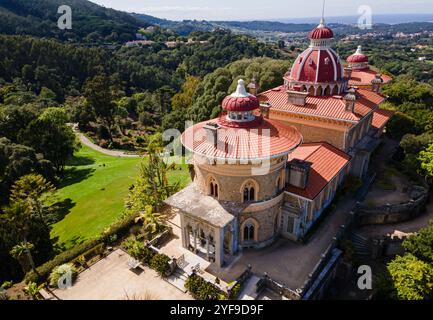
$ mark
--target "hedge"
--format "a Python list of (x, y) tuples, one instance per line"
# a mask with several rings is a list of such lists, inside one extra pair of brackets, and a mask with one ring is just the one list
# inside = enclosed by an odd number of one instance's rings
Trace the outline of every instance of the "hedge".
[(76, 260), (79, 256), (84, 255), (87, 259), (100, 253), (105, 249), (105, 243), (109, 242), (111, 236), (116, 235), (122, 237), (129, 233), (129, 228), (136, 223), (135, 222), (136, 214), (125, 218), (115, 223), (100, 236), (94, 239), (86, 241), (69, 250), (62, 252), (51, 260), (36, 268), (37, 275), (33, 270), (27, 273), (24, 279), (26, 283), (34, 282), (39, 284), (46, 281), (53, 269), (58, 266)]
[(226, 300), (228, 295), (212, 283), (208, 282), (200, 276), (196, 274), (191, 274), (188, 278), (185, 283), (185, 287), (192, 295), (195, 299), (200, 300)]

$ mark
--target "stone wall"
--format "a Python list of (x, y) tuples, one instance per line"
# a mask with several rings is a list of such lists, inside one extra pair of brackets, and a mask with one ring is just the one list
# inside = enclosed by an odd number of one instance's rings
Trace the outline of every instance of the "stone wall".
[(240, 176), (222, 175), (209, 170), (208, 167), (197, 165), (196, 164), (195, 169), (196, 176), (195, 181), (204, 194), (208, 194), (208, 180), (212, 177), (218, 182), (218, 197), (220, 201), (243, 202), (243, 186), (247, 181), (251, 181), (258, 186), (255, 189), (257, 196), (256, 200), (261, 201), (275, 197), (276, 194), (278, 178), (280, 178), (280, 186), (284, 183), (285, 170), (283, 166), (278, 169), (265, 175), (245, 176)]
[(300, 123), (296, 122), (297, 118), (292, 121), (288, 119), (284, 119), (283, 122), (288, 125), (292, 126), (298, 129), (301, 134), (302, 134), (304, 143), (308, 143), (325, 141), (338, 148), (344, 150), (344, 141), (345, 135), (344, 131), (336, 130), (318, 125), (319, 126), (314, 126)]
[(243, 229), (244, 223), (250, 219), (253, 219), (256, 223), (257, 221), (258, 229), (256, 230), (257, 236), (256, 242), (253, 246), (257, 248), (259, 247), (263, 247), (272, 243), (278, 233), (278, 229), (276, 229), (275, 222), (278, 221), (278, 218), (280, 211), (281, 202), (278, 202), (277, 204), (270, 208), (264, 210), (253, 212), (242, 213), (239, 218), (240, 234), (240, 239), (242, 244), (243, 240)]
[(405, 203), (397, 204), (387, 204), (377, 207), (372, 207), (361, 205), (358, 206), (357, 210), (357, 223), (360, 225), (389, 224), (406, 221), (416, 217), (423, 213), (429, 196), (428, 194), (428, 190), (422, 187), (415, 187), (419, 192), (419, 196)]

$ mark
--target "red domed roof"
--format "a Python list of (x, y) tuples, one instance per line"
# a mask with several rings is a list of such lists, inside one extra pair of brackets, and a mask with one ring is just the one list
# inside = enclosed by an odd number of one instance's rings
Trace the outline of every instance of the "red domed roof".
[(319, 25), (319, 26), (312, 30), (309, 34), (309, 38), (314, 40), (325, 39), (332, 39), (334, 36), (333, 31), (328, 27), (323, 25)]
[(358, 46), (358, 48), (356, 52), (347, 58), (347, 62), (350, 63), (366, 63), (369, 61), (368, 56), (362, 53), (362, 49), (361, 46)]
[(290, 77), (291, 80), (303, 82), (324, 83), (333, 82), (342, 80), (343, 73), (342, 70), (342, 64), (337, 54), (330, 48), (309, 48), (299, 55), (297, 59), (294, 63), (291, 70)]
[(227, 96), (222, 103), (222, 109), (229, 111), (242, 112), (251, 111), (260, 108), (259, 100), (253, 95), (247, 93), (245, 89), (244, 82), (243, 80), (239, 80), (236, 92), (231, 95)]
[[(295, 127), (286, 125), (280, 122), (267, 119), (262, 119), (256, 122), (254, 126), (245, 128), (228, 126), (224, 117), (223, 117), (200, 123), (188, 128), (182, 135), (181, 141), (185, 148), (196, 154), (210, 158), (231, 160), (232, 159), (242, 159), (246, 160), (253, 159), (267, 159), (288, 154), (302, 143), (302, 135)], [(210, 124), (218, 125), (216, 143), (208, 140), (205, 127)]]

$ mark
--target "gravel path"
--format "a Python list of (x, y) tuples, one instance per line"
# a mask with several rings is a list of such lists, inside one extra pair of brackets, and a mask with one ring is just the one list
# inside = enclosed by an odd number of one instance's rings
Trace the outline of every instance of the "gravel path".
[(93, 142), (77, 129), (76, 125), (74, 125), (73, 128), (74, 131), (78, 136), (82, 144), (87, 146), (92, 149), (103, 154), (116, 157), (133, 158), (139, 158), (140, 156), (141, 155), (126, 152), (124, 151), (113, 150), (105, 149), (93, 143)]

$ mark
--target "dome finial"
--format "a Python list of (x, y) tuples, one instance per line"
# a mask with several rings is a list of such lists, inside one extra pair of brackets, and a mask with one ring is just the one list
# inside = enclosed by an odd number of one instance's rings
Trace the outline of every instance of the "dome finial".
[(246, 92), (245, 86), (245, 83), (243, 79), (239, 79), (238, 82), (237, 88), (235, 92), (230, 96), (235, 97), (246, 97), (250, 95)]
[(362, 46), (360, 45), (358, 45), (357, 49), (355, 54), (363, 54), (362, 51)]
[(319, 27), (324, 27), (326, 25), (324, 16), (325, 14), (325, 0), (323, 0), (322, 14), (320, 22)]

